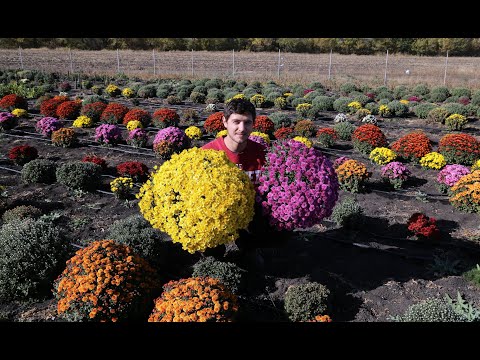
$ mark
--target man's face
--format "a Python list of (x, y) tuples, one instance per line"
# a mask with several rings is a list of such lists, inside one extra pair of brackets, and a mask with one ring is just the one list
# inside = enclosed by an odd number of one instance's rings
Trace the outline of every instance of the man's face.
[(228, 122), (223, 116), (223, 123), (227, 131), (229, 137), (235, 142), (240, 144), (246, 142), (251, 133), (253, 129), (253, 120), (250, 114), (237, 114), (235, 113), (230, 115)]

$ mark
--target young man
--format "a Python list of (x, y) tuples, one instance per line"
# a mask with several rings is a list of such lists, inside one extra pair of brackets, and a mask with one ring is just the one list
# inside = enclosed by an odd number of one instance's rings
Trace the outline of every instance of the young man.
[[(266, 157), (266, 149), (260, 144), (248, 139), (253, 129), (253, 124), (256, 117), (256, 111), (254, 106), (250, 101), (243, 99), (234, 99), (225, 105), (223, 122), (228, 134), (224, 137), (220, 137), (204, 145), (202, 149), (213, 149), (225, 152), (228, 158), (249, 176), (255, 186), (259, 185), (258, 181), (262, 167), (265, 163)], [(255, 213), (254, 220), (250, 223), (248, 232), (242, 232), (240, 237), (236, 242), (238, 247), (246, 256), (247, 263), (256, 267), (262, 267), (263, 259), (256, 251), (257, 243), (256, 239), (252, 237), (251, 231), (257, 230), (259, 221), (261, 222), (261, 210), (258, 204), (255, 204)], [(225, 250), (225, 246), (221, 246), (212, 251), (206, 253), (221, 256)]]
[(262, 166), (265, 164), (265, 148), (260, 144), (248, 139), (253, 129), (253, 124), (256, 117), (256, 111), (254, 106), (250, 101), (243, 99), (234, 99), (225, 105), (223, 122), (228, 134), (224, 137), (220, 137), (204, 145), (202, 149), (211, 149), (224, 151), (229, 159), (238, 166), (241, 170), (245, 171), (255, 185), (258, 185), (258, 180)]

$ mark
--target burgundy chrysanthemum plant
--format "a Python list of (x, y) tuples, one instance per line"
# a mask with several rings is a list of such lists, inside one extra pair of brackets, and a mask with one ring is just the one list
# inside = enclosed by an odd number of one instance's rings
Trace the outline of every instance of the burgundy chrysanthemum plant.
[(261, 204), (263, 215), (268, 217), (270, 225), (279, 230), (292, 230), (298, 228), (306, 228), (311, 227), (330, 215), (337, 200), (339, 187), (338, 180), (331, 161), (318, 150), (312, 147), (308, 148), (302, 143), (291, 140), (277, 141), (270, 147), (266, 157), (266, 164), (262, 170), (257, 191), (256, 201)]

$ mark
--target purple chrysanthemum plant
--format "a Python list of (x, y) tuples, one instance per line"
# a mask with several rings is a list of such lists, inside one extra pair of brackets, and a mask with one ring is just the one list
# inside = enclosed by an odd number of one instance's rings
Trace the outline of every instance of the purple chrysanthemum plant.
[(381, 167), (381, 176), (383, 180), (389, 183), (396, 189), (400, 189), (403, 185), (411, 176), (411, 172), (403, 163), (399, 162), (391, 162)]
[(184, 131), (179, 128), (174, 126), (172, 126), (159, 130), (154, 139), (153, 144), (153, 149), (156, 154), (162, 158), (167, 159), (174, 153), (178, 153), (190, 146), (190, 138), (186, 135)]
[(334, 160), (333, 165), (333, 166), (335, 169), (339, 167), (340, 165), (349, 160), (351, 160), (351, 159), (345, 156), (342, 156)]
[(52, 117), (43, 117), (43, 118), (39, 120), (36, 124), (36, 130), (41, 133), (45, 136), (50, 137), (52, 133), (53, 132), (58, 130), (63, 127), (63, 122), (56, 118)]
[(145, 147), (148, 141), (148, 137), (147, 133), (144, 129), (140, 128), (135, 128), (129, 132), (128, 136), (126, 140), (127, 143), (132, 146), (140, 148), (141, 147)]
[(339, 185), (336, 173), (330, 160), (317, 149), (307, 147), (302, 143), (292, 140), (284, 140), (274, 143), (269, 149), (266, 156), (266, 163), (262, 170), (257, 191), (256, 201), (261, 204), (263, 215), (268, 217), (270, 225), (277, 230), (291, 230), (299, 228), (308, 228), (318, 223), (324, 218), (329, 217), (338, 198)]
[(265, 139), (260, 136), (255, 135), (251, 135), (250, 134), (249, 139), (262, 145), (266, 148), (270, 147), (269, 146)]
[(449, 189), (462, 177), (465, 175), (470, 174), (470, 169), (466, 166), (461, 165), (457, 164), (447, 165), (439, 172), (437, 176), (438, 188), (441, 193), (447, 194)]
[(8, 130), (16, 126), (17, 122), (17, 117), (12, 114), (9, 112), (0, 112), (0, 132), (6, 130)]
[(122, 139), (122, 135), (121, 130), (117, 125), (111, 124), (102, 124), (95, 129), (95, 141), (99, 142), (106, 145), (114, 145), (119, 143)]

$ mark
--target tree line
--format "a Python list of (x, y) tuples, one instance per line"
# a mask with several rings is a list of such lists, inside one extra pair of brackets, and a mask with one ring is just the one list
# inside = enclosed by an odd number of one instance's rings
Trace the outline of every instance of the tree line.
[(478, 56), (480, 52), (480, 38), (0, 38), (0, 48), (67, 48), (85, 50), (121, 49), (171, 51), (225, 51), (229, 50), (261, 52), (266, 51), (278, 51), (300, 53), (327, 53), (331, 51), (342, 54), (370, 55), (383, 53), (387, 50), (391, 53), (425, 56), (445, 55), (448, 50), (449, 56)]

